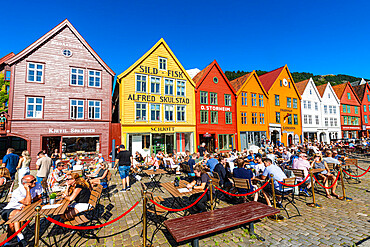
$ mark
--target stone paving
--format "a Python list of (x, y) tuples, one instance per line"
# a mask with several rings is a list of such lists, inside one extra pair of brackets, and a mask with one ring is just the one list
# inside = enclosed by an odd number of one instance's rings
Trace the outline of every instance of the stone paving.
[[(322, 210), (306, 206), (306, 202), (311, 202), (312, 197), (306, 198), (302, 197), (295, 200), (302, 216), (293, 217), (281, 222), (275, 222), (265, 218), (255, 225), (256, 232), (266, 239), (263, 243), (249, 235), (248, 228), (238, 227), (201, 238), (200, 246), (358, 246), (369, 246), (370, 226), (370, 191), (370, 172), (361, 178), (362, 182), (358, 184), (353, 181), (345, 182), (347, 196), (354, 198), (352, 202), (341, 201), (337, 199), (328, 199), (324, 197), (322, 187), (317, 197), (317, 203), (323, 205)], [(119, 187), (113, 189), (111, 198), (113, 206), (111, 220), (121, 214), (138, 201), (139, 205), (122, 219), (100, 230), (95, 232), (99, 237), (99, 241), (83, 239), (77, 243), (77, 235), (70, 245), (75, 246), (142, 246), (142, 226), (140, 222), (143, 207), (141, 198), (140, 183), (136, 182), (130, 192), (117, 192), (122, 187), (119, 183), (119, 176), (114, 170), (111, 185)], [(159, 231), (153, 238), (153, 246), (191, 246), (190, 242), (177, 244), (166, 231)], [(172, 198), (166, 190), (164, 194), (156, 189), (155, 194), (165, 198)], [(164, 175), (161, 181), (172, 181), (175, 177)], [(150, 226), (148, 230), (148, 239), (152, 237), (154, 227)], [(370, 162), (362, 160), (359, 165), (367, 168)], [(295, 215), (296, 211), (293, 207), (288, 206), (290, 214)], [(106, 198), (100, 202), (104, 205), (110, 204)], [(150, 182), (148, 177), (142, 179), (144, 183)], [(341, 195), (341, 189), (339, 185), (336, 192)], [(223, 201), (219, 207), (228, 206)], [(171, 214), (170, 218), (179, 216), (175, 214)], [(286, 216), (285, 212), (281, 213)]]

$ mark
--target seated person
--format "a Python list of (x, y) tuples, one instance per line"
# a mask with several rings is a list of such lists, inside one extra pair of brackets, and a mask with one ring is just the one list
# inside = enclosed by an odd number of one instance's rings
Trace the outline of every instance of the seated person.
[[(204, 190), (209, 187), (210, 179), (208, 175), (201, 165), (197, 165), (194, 167), (195, 179), (195, 180), (187, 185), (188, 190), (189, 189), (197, 189)], [(208, 191), (205, 196), (204, 196), (200, 199), (198, 203), (193, 206), (194, 212), (195, 213), (205, 212), (207, 207), (206, 202), (210, 200), (210, 191)], [(194, 202), (198, 199), (201, 193), (197, 193), (190, 196), (190, 201)]]
[[(236, 163), (237, 167), (233, 169), (233, 177), (238, 178), (244, 179), (248, 179), (250, 187), (250, 189), (249, 190), (241, 188), (237, 188), (239, 194), (244, 194), (252, 192), (257, 189), (257, 186), (253, 185), (252, 184), (252, 178), (254, 178), (254, 175), (251, 169), (245, 169), (245, 166), (246, 162), (241, 159), (238, 159)], [(254, 201), (257, 201), (258, 199), (258, 193), (255, 193), (254, 196)]]
[(90, 184), (93, 185), (101, 184), (104, 187), (102, 188), (107, 188), (108, 186), (107, 181), (107, 177), (106, 179), (109, 170), (107, 168), (107, 162), (103, 162), (99, 171), (96, 178), (89, 180)]
[[(303, 170), (304, 177), (306, 178), (309, 173), (309, 171), (311, 167), (307, 159), (307, 154), (302, 152), (301, 154), (300, 152), (299, 158), (294, 160), (293, 163), (292, 168), (295, 169)], [(307, 189), (311, 188), (311, 180), (310, 178), (305, 182), (306, 186), (305, 188), (301, 188), (300, 192), (302, 192), (307, 195), (308, 195)], [(304, 179), (305, 178), (297, 177), (296, 180), (298, 183), (303, 181)]]
[(148, 166), (152, 166), (151, 167), (152, 170), (155, 165), (156, 169), (159, 169), (160, 161), (157, 159), (155, 154), (153, 152), (147, 163)]
[(197, 158), (197, 154), (195, 153), (193, 153), (193, 155), (189, 157), (189, 159), (187, 163), (188, 164), (190, 169), (190, 173), (187, 175), (194, 177), (195, 175), (193, 169), (195, 165)]
[(213, 173), (217, 173), (220, 179), (219, 184), (220, 187), (224, 187), (225, 183), (229, 180), (226, 178), (226, 174), (225, 165), (226, 161), (225, 161), (224, 157), (219, 157), (219, 162), (215, 167)]
[(164, 166), (169, 168), (172, 169), (176, 169), (176, 174), (177, 174), (181, 173), (179, 172), (180, 166), (176, 164), (177, 160), (175, 161), (171, 152), (170, 154), (166, 155), (164, 159), (163, 157)]
[(62, 161), (58, 160), (57, 162), (56, 160), (56, 168), (50, 173), (48, 177), (47, 182), (49, 189), (53, 190), (53, 188), (55, 185), (59, 185), (59, 183), (63, 181), (67, 176), (63, 171), (65, 167), (64, 163)]
[(252, 167), (256, 165), (254, 159), (255, 159), (255, 155), (252, 149), (251, 151), (250, 149), (249, 154), (247, 157), (247, 161), (248, 160), (250, 166), (252, 166)]
[(134, 163), (140, 164), (144, 163), (144, 159), (142, 155), (137, 151), (136, 150), (134, 161), (135, 161)]
[(2, 185), (6, 184), (6, 182), (11, 180), (11, 178), (9, 170), (5, 167), (0, 167), (0, 185)]
[[(22, 208), (36, 201), (41, 199), (41, 197), (43, 190), (40, 184), (36, 182), (36, 178), (31, 175), (27, 175), (22, 178), (21, 184), (17, 189), (13, 191), (12, 196), (9, 202), (6, 207), (5, 206), (2, 212), (1, 211), (1, 216), (4, 221), (8, 221), (8, 220), (16, 215), (21, 212)], [(7, 237), (10, 237), (13, 233), (18, 231), (21, 227), (21, 222), (16, 222), (8, 225)], [(19, 233), (17, 236), (18, 243), (19, 241), (22, 246), (26, 246), (28, 245), (24, 238), (23, 234)]]
[(212, 154), (209, 155), (205, 157), (207, 158), (208, 156), (209, 158), (206, 163), (206, 165), (209, 169), (211, 173), (212, 173), (215, 167), (218, 163), (218, 160), (214, 158), (214, 155)]
[[(332, 174), (331, 174), (326, 162), (325, 162), (320, 154), (316, 154), (314, 158), (314, 160), (311, 165), (311, 168), (318, 169), (324, 169), (323, 171), (314, 174), (317, 178), (323, 180), (325, 188), (326, 187), (328, 187), (328, 182), (330, 179), (333, 183), (335, 181), (336, 177)], [(335, 192), (337, 185), (337, 181), (332, 188), (331, 190), (331, 194), (330, 196), (329, 189), (325, 189), (326, 195), (326, 196), (328, 199), (332, 199), (331, 195), (336, 196), (334, 197), (339, 198), (339, 195), (335, 193)]]
[(61, 197), (75, 203), (70, 204), (64, 215), (61, 216), (65, 220), (72, 220), (78, 213), (89, 210), (92, 206), (89, 203), (91, 193), (89, 184), (82, 178), (80, 177), (78, 173), (73, 173), (70, 175), (68, 175), (66, 184), (67, 184), (66, 190)]
[(342, 163), (337, 159), (333, 158), (333, 153), (329, 150), (327, 150), (325, 154), (326, 157), (323, 160), (327, 163), (331, 163), (336, 165), (340, 165)]
[(255, 158), (255, 162), (256, 162), (254, 167), (253, 167), (255, 170), (255, 174), (256, 176), (260, 176), (263, 172), (265, 169), (264, 163), (262, 161), (262, 156), (259, 154), (257, 154)]

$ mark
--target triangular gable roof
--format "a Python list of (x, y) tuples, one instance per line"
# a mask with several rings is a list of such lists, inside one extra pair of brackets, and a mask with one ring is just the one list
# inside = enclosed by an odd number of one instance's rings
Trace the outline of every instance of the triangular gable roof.
[(332, 87), (335, 92), (337, 95), (339, 99), (339, 101), (342, 97), (346, 87), (348, 86), (353, 93), (359, 104), (360, 103), (361, 105), (361, 102), (353, 88), (349, 82), (347, 82), (342, 84), (336, 85)]
[(323, 84), (316, 87), (321, 97), (323, 97), (325, 90), (328, 84), (328, 83), (324, 84)]
[(300, 82), (297, 82), (296, 85), (297, 89), (300, 94), (300, 95), (304, 95), (303, 94), (307, 86), (310, 79), (305, 80)]
[(340, 100), (334, 90), (330, 83), (325, 83), (327, 84), (319, 85), (321, 86), (325, 85), (325, 87), (323, 87), (324, 89), (322, 96), (323, 98), (323, 96), (327, 90), (331, 91), (332, 94), (336, 100), (338, 104), (340, 104)]
[(269, 98), (269, 97), (260, 80), (254, 69), (253, 71), (242, 76), (232, 81), (230, 81), (230, 83), (234, 88), (237, 94), (238, 95), (239, 95), (241, 91), (249, 80), (254, 76), (256, 79), (258, 83), (258, 84), (266, 97)]
[(113, 77), (115, 74), (111, 68), (106, 64), (92, 48), (67, 19), (66, 19), (63, 21), (47, 33), (33, 43), (29, 46), (7, 61), (6, 63), (10, 65), (15, 63), (22, 58), (30, 53), (35, 51), (38, 47), (43, 45), (46, 41), (53, 37), (56, 33), (63, 29), (63, 28), (68, 27), (80, 41), (95, 58)]
[(9, 59), (15, 56), (16, 55), (12, 52), (8, 54), (1, 58), (0, 59), (0, 66), (2, 64)]
[(196, 75), (193, 79), (194, 83), (196, 84), (196, 88), (199, 88), (202, 83), (214, 66), (220, 73), (222, 77), (223, 77), (227, 84), (234, 94), (235, 95), (236, 95), (236, 91), (233, 86), (232, 86), (224, 73), (219, 65), (215, 59), (214, 61)]
[(360, 99), (360, 102), (362, 102), (364, 95), (367, 83), (365, 84), (361, 84), (357, 86), (353, 86), (354, 91), (359, 99)]
[(174, 60), (186, 77), (189, 82), (195, 87), (196, 86), (194, 82), (188, 74), (184, 68), (176, 57), (162, 37), (155, 45), (140, 58), (132, 65), (122, 73), (116, 77), (119, 81), (121, 79), (133, 71), (137, 66), (154, 52), (159, 46), (163, 44), (165, 48)]

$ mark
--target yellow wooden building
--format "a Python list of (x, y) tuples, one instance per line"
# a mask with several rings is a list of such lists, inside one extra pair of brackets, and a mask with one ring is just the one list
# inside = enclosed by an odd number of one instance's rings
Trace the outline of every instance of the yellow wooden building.
[(268, 117), (269, 129), (269, 137), (274, 144), (280, 141), (286, 145), (297, 144), (300, 142), (302, 134), (301, 109), (300, 104), (301, 97), (296, 87), (293, 79), (286, 64), (282, 67), (259, 76), (261, 82), (269, 96), (269, 104), (268, 108), (269, 113)]
[(157, 153), (160, 150), (166, 153), (184, 153), (187, 149), (191, 152), (195, 152), (196, 142), (195, 135), (196, 129), (195, 106), (195, 84), (185, 70), (163, 39), (160, 39), (155, 45), (130, 67), (116, 78), (119, 85), (119, 92), (120, 106), (121, 140), (132, 153), (138, 151), (145, 156), (153, 152)]

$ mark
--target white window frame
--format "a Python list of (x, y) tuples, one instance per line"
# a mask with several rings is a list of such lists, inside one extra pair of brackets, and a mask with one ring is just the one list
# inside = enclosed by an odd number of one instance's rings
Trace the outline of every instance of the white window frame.
[[(84, 119), (84, 115), (85, 111), (84, 106), (85, 108), (85, 103), (84, 101), (86, 100), (78, 99), (70, 99), (70, 119)], [(82, 117), (78, 117), (78, 109), (81, 105), (79, 105), (79, 102), (82, 102), (82, 112)], [(76, 114), (75, 117), (73, 113), (74, 111), (74, 107), (76, 107), (77, 108), (76, 110)], [(72, 101), (74, 100), (76, 101), (76, 105), (72, 105)]]
[(326, 119), (325, 117), (325, 120), (324, 124), (325, 122), (325, 127), (328, 127), (329, 122), (327, 117)]
[[(29, 96), (27, 97), (26, 98), (26, 118), (38, 119), (42, 119), (43, 117), (43, 113), (44, 107), (43, 107), (44, 99), (45, 98), (41, 97), (33, 96), (35, 97)], [(34, 110), (31, 112), (33, 112), (33, 116), (28, 116), (27, 111), (28, 113), (28, 108), (31, 104), (32, 105)], [(41, 106), (41, 111), (36, 111), (36, 107), (39, 105), (42, 105)], [(32, 98), (34, 99), (34, 103), (29, 103), (29, 99), (30, 99)], [(39, 103), (36, 103), (37, 99), (41, 99), (42, 100), (41, 104)]]
[(307, 108), (310, 109), (311, 109), (311, 101), (307, 101)]
[[(174, 122), (175, 120), (175, 108), (174, 106), (176, 105), (167, 104), (165, 104), (163, 105), (164, 109), (164, 121), (167, 122)], [(172, 118), (174, 119), (170, 120), (167, 120), (166, 117), (166, 113), (167, 109), (166, 108), (168, 107), (172, 107)]]
[[(102, 101), (98, 100), (88, 100), (88, 115), (89, 119), (101, 119), (102, 111)], [(99, 109), (99, 116), (98, 118), (94, 117), (96, 116), (96, 109)], [(91, 117), (91, 113), (92, 114), (90, 109), (93, 108), (94, 112), (93, 113), (93, 117)], [(90, 102), (93, 102), (93, 106), (90, 106)], [(96, 103), (99, 103), (99, 106), (96, 105)]]
[[(162, 57), (158, 57), (158, 70), (163, 71), (167, 71), (168, 66), (167, 61), (168, 61), (167, 58)], [(165, 62), (165, 66), (166, 68), (165, 69), (161, 68), (161, 62), (162, 58)]]
[(260, 114), (259, 121), (260, 119), (260, 124), (265, 124), (265, 118), (264, 113), (260, 113), (259, 116)]
[(304, 115), (304, 124), (308, 124), (308, 115)]
[[(150, 107), (149, 111), (150, 119), (151, 122), (159, 122), (161, 121), (162, 113), (161, 115), (162, 109), (162, 104), (154, 103), (152, 103), (148, 106)], [(153, 120), (152, 117), (152, 106), (158, 106), (159, 104), (159, 120)], [(155, 111), (157, 111), (156, 108)]]
[(298, 107), (298, 100), (295, 98), (293, 98), (293, 109), (297, 109)]
[[(87, 83), (88, 87), (97, 88), (102, 88), (102, 71), (98, 70), (94, 70), (90, 69), (88, 71), (88, 79)], [(92, 87), (90, 84), (90, 78), (93, 77), (94, 79), (94, 84)], [(96, 79), (99, 78), (99, 81), (100, 85), (98, 86), (96, 86)], [(93, 72), (94, 74), (95, 75), (90, 75), (90, 72)], [(99, 76), (96, 75), (97, 72), (99, 72)]]
[[(208, 103), (208, 95), (209, 95), (208, 91), (200, 91), (200, 104), (202, 104), (207, 105)], [(202, 102), (202, 93), (206, 93), (206, 98), (205, 96), (206, 102)]]
[(337, 118), (334, 118), (334, 126), (337, 126), (338, 122), (337, 124)]
[(251, 93), (251, 106), (257, 106), (257, 93)]
[(315, 121), (316, 125), (319, 125), (319, 116), (317, 115), (315, 115)]
[[(168, 95), (173, 96), (175, 95), (175, 79), (169, 78), (164, 78), (164, 95)], [(172, 82), (172, 90), (172, 94), (168, 93), (166, 93), (166, 87), (171, 85), (171, 83), (167, 83), (169, 82)]]
[[(224, 94), (224, 100), (225, 106), (232, 106), (231, 95), (232, 94)], [(226, 103), (230, 102), (229, 103), (229, 104)]]
[[(138, 93), (147, 93), (148, 91), (148, 75), (135, 73), (135, 92)], [(137, 76), (141, 76), (141, 78), (145, 77), (145, 91), (139, 90), (138, 91), (137, 84), (137, 78), (138, 80)], [(141, 86), (140, 84), (141, 89), (143, 88), (142, 83), (142, 79), (141, 82)]]
[[(176, 105), (176, 121), (179, 122), (186, 122), (186, 105)], [(178, 117), (178, 112), (184, 112), (184, 120), (179, 120)], [(180, 107), (184, 107), (184, 110), (183, 111), (179, 111), (178, 107), (179, 108)]]
[(287, 97), (287, 108), (292, 108), (292, 98), (291, 97)]
[(328, 106), (326, 105), (324, 105), (324, 114), (328, 114)]
[[(150, 76), (150, 93), (153, 94), (161, 94), (161, 77), (155, 76)], [(159, 80), (159, 92), (152, 92), (152, 86), (151, 88), (153, 81), (152, 83), (152, 79), (155, 79), (154, 84), (158, 84), (157, 81), (158, 78)]]
[(312, 115), (308, 115), (308, 124), (312, 125)]
[[(135, 102), (135, 121), (138, 122), (147, 122), (148, 120), (148, 105), (147, 103), (139, 102)], [(145, 117), (144, 121), (143, 119), (137, 119), (137, 106), (138, 104), (143, 105), (145, 105)], [(142, 115), (142, 113), (143, 109), (140, 109)]]
[(314, 102), (315, 104), (315, 111), (318, 111), (318, 102)]
[(303, 100), (303, 105), (304, 109), (307, 109), (307, 101), (305, 100)]
[[(186, 81), (184, 80), (176, 80), (176, 96), (179, 97), (186, 97)], [(178, 95), (178, 84), (179, 82), (183, 82), (184, 84), (183, 89), (184, 87), (184, 95)]]
[[(70, 85), (72, 86), (76, 86), (83, 87), (84, 85), (84, 73), (85, 73), (84, 69), (79, 68), (71, 67), (70, 74)], [(82, 72), (82, 85), (80, 85), (78, 84), (79, 80), (79, 76), (81, 76), (79, 73), (81, 70)], [(76, 84), (72, 84), (72, 76), (75, 75), (76, 75)], [(73, 70), (76, 70), (76, 73), (73, 73)]]
[[(218, 93), (213, 92), (209, 92), (209, 104), (212, 105), (218, 105)], [(212, 102), (212, 97), (210, 96), (215, 95), (215, 99), (216, 103), (212, 103), (211, 100)]]
[[(38, 83), (44, 83), (44, 72), (45, 64), (32, 62), (27, 62), (27, 73), (26, 78), (27, 82)], [(29, 80), (29, 74), (30, 70), (34, 71), (34, 80)], [(41, 81), (38, 81), (36, 80), (37, 76), (37, 72), (40, 72), (41, 70)], [(40, 65), (42, 66), (42, 69), (38, 69), (37, 66)], [(31, 69), (30, 66), (32, 64), (36, 67)]]
[(259, 94), (259, 107), (264, 107), (264, 95), (263, 94)]
[(333, 106), (329, 105), (329, 114), (332, 114), (333, 113), (333, 109), (332, 111)]

